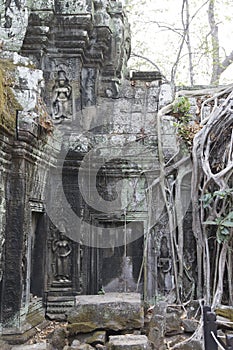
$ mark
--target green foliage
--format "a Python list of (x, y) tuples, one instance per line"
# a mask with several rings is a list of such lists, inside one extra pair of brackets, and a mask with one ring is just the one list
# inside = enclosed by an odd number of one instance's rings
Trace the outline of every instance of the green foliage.
[(177, 122), (179, 123), (174, 123), (174, 125), (177, 129), (177, 133), (178, 133), (180, 139), (184, 141), (184, 143), (189, 147), (187, 148), (191, 148), (192, 144), (192, 140), (190, 138), (190, 134), (188, 126), (185, 123), (181, 122)]
[[(172, 80), (171, 71), (174, 64), (177, 59), (177, 70), (175, 78), (175, 86), (180, 80), (186, 86), (191, 84), (190, 73), (190, 63), (192, 63), (193, 69), (194, 85), (204, 85), (209, 84), (213, 65), (212, 58), (213, 48), (211, 38), (214, 34), (210, 29), (208, 13), (208, 1), (198, 0), (189, 0), (189, 23), (184, 23), (187, 12), (183, 2), (178, 2), (169, 0), (159, 1), (145, 0), (141, 1), (137, 0), (126, 0), (126, 8), (131, 26), (132, 38), (132, 52), (146, 56), (159, 66), (161, 70), (168, 80)], [(219, 0), (214, 2), (215, 14), (215, 20), (219, 33), (220, 55), (220, 59), (219, 63), (221, 68), (225, 58), (232, 50), (232, 45), (231, 40), (233, 29), (231, 22), (233, 12), (232, 1)], [(223, 74), (221, 80), (221, 84), (232, 83), (232, 76), (229, 70), (229, 74)], [(134, 69), (142, 64), (144, 66), (142, 59), (136, 58), (143, 63), (137, 65), (134, 61), (130, 60), (130, 68)], [(182, 38), (186, 35), (188, 29), (190, 38), (185, 40), (183, 47), (181, 47)], [(188, 45), (190, 45), (190, 54), (188, 54)], [(180, 15), (174, 17), (174, 13), (179, 13)], [(233, 63), (230, 59), (228, 66)], [(180, 48), (181, 50), (179, 57), (178, 56)]]
[(211, 202), (213, 198), (213, 195), (211, 193), (207, 193), (200, 199), (203, 203), (203, 208), (207, 208)]
[(172, 113), (178, 121), (174, 123), (174, 125), (177, 129), (177, 131), (179, 138), (183, 141), (190, 151), (191, 151), (193, 142), (193, 139), (195, 135), (201, 128), (201, 127), (198, 123), (194, 122), (195, 123), (190, 124), (191, 118), (191, 114), (189, 113), (190, 107), (190, 102), (188, 98), (184, 96), (181, 96), (174, 102), (173, 107)]
[(231, 188), (230, 188), (223, 190), (219, 190), (215, 191), (212, 193), (208, 192), (201, 197), (200, 200), (203, 204), (203, 208), (207, 208), (213, 201), (216, 197), (218, 197), (222, 199), (227, 199), (227, 197), (230, 201), (232, 198), (233, 189)]
[(178, 114), (182, 117), (187, 119), (188, 122), (189, 120), (190, 114), (188, 114), (188, 113), (190, 109), (190, 102), (188, 98), (184, 96), (180, 96), (174, 103), (173, 108), (173, 113), (177, 113)]
[(216, 238), (217, 238), (218, 243), (221, 243), (229, 240), (230, 238), (230, 231), (232, 227), (233, 229), (233, 212), (230, 212), (227, 216), (223, 217), (224, 216), (217, 217), (214, 221), (210, 220), (203, 222), (203, 224), (208, 225), (213, 225), (217, 226)]
[(212, 193), (206, 193), (200, 200), (203, 204), (203, 209), (210, 208), (214, 203), (215, 199), (218, 199), (227, 201), (227, 204), (226, 211), (225, 215), (221, 215), (213, 220), (208, 220), (202, 223), (205, 225), (212, 225), (217, 226), (217, 228), (216, 237), (218, 242), (221, 243), (229, 240), (230, 238), (231, 229), (233, 228), (233, 211), (231, 210), (233, 205), (232, 200), (233, 188), (228, 188), (230, 189), (215, 191)]

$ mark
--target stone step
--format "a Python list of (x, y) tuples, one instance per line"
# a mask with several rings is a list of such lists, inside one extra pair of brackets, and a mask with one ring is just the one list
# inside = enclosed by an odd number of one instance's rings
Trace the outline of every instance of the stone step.
[(148, 350), (150, 349), (150, 345), (148, 339), (145, 335), (137, 335), (128, 334), (124, 335), (112, 336), (109, 337), (109, 341), (107, 346), (108, 350)]
[(39, 343), (35, 344), (32, 344), (28, 345), (22, 344), (24, 345), (16, 345), (11, 348), (11, 350), (47, 350), (48, 348), (47, 344), (45, 343)]
[(50, 306), (55, 306), (53, 307), (63, 305), (66, 307), (74, 306), (75, 304), (73, 300), (68, 301), (60, 300), (53, 300), (55, 301), (48, 300), (47, 303), (47, 307)]
[(49, 319), (54, 320), (65, 320), (66, 318), (66, 312), (73, 307), (74, 307), (75, 301), (73, 296), (48, 296), (46, 306), (46, 315)]

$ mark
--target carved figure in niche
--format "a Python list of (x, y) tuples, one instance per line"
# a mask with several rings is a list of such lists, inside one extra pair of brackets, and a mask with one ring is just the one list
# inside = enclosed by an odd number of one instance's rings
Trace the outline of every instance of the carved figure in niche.
[[(20, 14), (21, 8), (21, 4), (19, 0), (14, 0), (14, 4), (12, 3), (13, 1), (11, 0), (6, 0), (5, 3), (5, 20), (4, 27), (7, 28), (11, 28), (13, 23), (12, 23), (13, 21), (12, 8), (16, 7), (17, 10)], [(10, 32), (10, 37), (11, 37), (13, 33), (11, 34)]]
[(95, 24), (98, 26), (107, 26), (107, 28), (110, 24), (110, 19), (111, 19), (109, 14), (108, 14), (106, 6), (106, 2), (102, 0), (95, 0), (94, 3), (95, 15), (94, 13)]
[(114, 28), (116, 28), (115, 34), (114, 37), (114, 43), (113, 58), (115, 61), (115, 66), (117, 70), (117, 72), (120, 78), (123, 62), (124, 56), (124, 27), (122, 19), (122, 15), (116, 13), (113, 17), (112, 19), (114, 24)]
[(58, 77), (56, 81), (54, 88), (53, 86), (52, 107), (52, 115), (54, 119), (66, 119), (70, 118), (69, 103), (69, 102), (71, 95), (72, 89), (66, 76), (66, 74), (64, 70), (60, 70), (59, 72), (58, 70)]
[(64, 234), (60, 232), (60, 237), (54, 241), (53, 241), (52, 245), (52, 249), (55, 256), (55, 277), (57, 281), (62, 282), (69, 282), (71, 279), (71, 273), (70, 269), (71, 263), (70, 258), (71, 260), (71, 250), (72, 252), (71, 244)]
[(95, 89), (96, 71), (92, 68), (88, 68), (88, 69), (85, 73), (83, 91), (84, 89), (84, 97), (85, 101), (84, 102), (85, 106), (91, 106), (95, 104), (95, 94), (96, 96)]
[(158, 260), (159, 275), (160, 283), (160, 288), (165, 292), (169, 292), (172, 288), (172, 284), (171, 269), (172, 265), (167, 241), (167, 237), (163, 236), (161, 240), (160, 252), (160, 256)]
[(45, 81), (44, 79), (40, 79), (42, 80), (38, 81), (38, 91), (39, 97), (43, 99), (45, 94)]

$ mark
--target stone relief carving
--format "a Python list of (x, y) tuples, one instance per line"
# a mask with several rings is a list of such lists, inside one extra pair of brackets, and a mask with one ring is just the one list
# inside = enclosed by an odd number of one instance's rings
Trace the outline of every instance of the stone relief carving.
[(70, 119), (72, 114), (71, 111), (70, 101), (71, 99), (72, 88), (69, 83), (69, 81), (64, 70), (60, 70), (59, 69), (58, 74), (52, 93), (52, 115), (53, 119)]
[(7, 0), (1, 2), (0, 7), (1, 12), (0, 27), (1, 42), (5, 49), (13, 49), (17, 50), (20, 49), (25, 35), (29, 13), (26, 0)]
[(114, 57), (112, 58), (116, 61), (114, 63), (115, 68), (116, 66), (117, 72), (120, 72), (122, 67), (124, 55), (124, 27), (122, 19), (122, 14), (115, 13), (112, 19), (115, 30), (114, 37), (114, 42), (113, 40), (114, 45), (113, 50)]
[(161, 238), (160, 249), (160, 255), (158, 261), (158, 266), (159, 274), (161, 281), (161, 288), (165, 293), (172, 289), (172, 280), (171, 275), (172, 263), (171, 259), (168, 244), (166, 235)]
[(88, 5), (87, 4), (85, 0), (72, 0), (66, 1), (56, 0), (55, 3), (55, 8), (57, 11), (58, 12), (65, 14), (77, 14), (81, 12), (85, 13), (87, 10)]
[(106, 9), (107, 5), (106, 1), (100, 0), (95, 0), (94, 3), (95, 14), (94, 16), (95, 22), (97, 26), (104, 26), (109, 27), (110, 25), (110, 20), (111, 20), (110, 16), (107, 12)]
[(59, 282), (70, 282), (71, 280), (71, 256), (72, 248), (71, 243), (66, 236), (62, 233), (60, 233), (58, 238), (53, 241), (52, 244), (52, 249), (54, 256), (55, 266), (54, 277), (55, 275), (55, 280)]
[(96, 69), (92, 68), (87, 68), (89, 69), (83, 69), (82, 74), (82, 94), (83, 106), (90, 106), (95, 105), (96, 101), (96, 85), (95, 87), (96, 81)]

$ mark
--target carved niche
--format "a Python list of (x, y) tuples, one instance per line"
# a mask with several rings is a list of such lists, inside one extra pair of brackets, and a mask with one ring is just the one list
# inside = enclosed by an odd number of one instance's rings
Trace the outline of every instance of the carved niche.
[(71, 119), (72, 113), (71, 102), (71, 98), (72, 88), (66, 75), (66, 72), (63, 70), (59, 70), (57, 74), (57, 78), (53, 87), (52, 96), (52, 117), (56, 120)]

